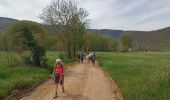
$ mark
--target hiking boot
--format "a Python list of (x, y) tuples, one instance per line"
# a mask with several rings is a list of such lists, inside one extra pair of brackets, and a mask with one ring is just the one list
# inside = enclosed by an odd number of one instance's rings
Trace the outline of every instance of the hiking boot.
[(63, 86), (62, 89), (62, 93), (66, 92), (65, 91)]
[(54, 97), (52, 98), (57, 98), (58, 96), (57, 92), (56, 92)]

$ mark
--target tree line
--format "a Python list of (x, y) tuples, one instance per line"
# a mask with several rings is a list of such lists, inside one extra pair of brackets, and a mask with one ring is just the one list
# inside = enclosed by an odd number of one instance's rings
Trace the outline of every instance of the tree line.
[[(61, 39), (60, 38), (54, 31), (50, 31), (48, 28), (44, 28), (44, 26), (40, 24), (34, 22), (26, 21), (20, 21), (15, 23), (8, 27), (5, 33), (0, 35), (0, 49), (7, 52), (8, 57), (7, 57), (9, 62), (12, 61), (11, 52), (15, 52), (17, 54), (21, 57), (24, 57), (25, 61), (23, 61), (27, 64), (28, 64), (32, 63), (36, 65), (41, 65), (40, 62), (44, 63), (46, 60), (45, 55), (46, 51), (44, 50), (55, 51), (66, 51), (67, 49), (63, 44)], [(100, 33), (86, 32), (80, 33), (80, 35), (77, 35), (77, 39), (74, 38), (72, 41), (76, 41), (78, 43), (71, 42), (71, 56), (72, 54), (74, 58), (79, 51), (83, 51), (85, 52), (90, 50), (91, 51), (107, 51), (111, 52), (122, 51), (128, 51), (130, 47), (131, 49), (132, 44), (132, 40), (129, 35), (125, 34), (124, 34), (119, 38), (121, 39), (115, 39), (110, 36), (104, 35), (98, 34)], [(31, 51), (32, 53), (31, 55), (27, 56), (25, 56), (25, 51)], [(65, 55), (67, 55), (67, 51), (65, 53)], [(33, 62), (30, 62), (32, 58)]]
[[(42, 66), (46, 65), (47, 60), (45, 56), (46, 54), (46, 50), (57, 50), (64, 51), (67, 58), (71, 59), (75, 57), (76, 57), (78, 51), (90, 51), (88, 50), (95, 51), (128, 51), (128, 50), (132, 45), (131, 46), (132, 41), (129, 35), (125, 34), (121, 36), (120, 40), (116, 40), (109, 36), (103, 35), (97, 34), (99, 33), (94, 33), (86, 32), (86, 28), (89, 22), (88, 16), (88, 12), (84, 9), (79, 7), (78, 6), (77, 2), (73, 0), (52, 0), (50, 4), (44, 8), (42, 13), (38, 16), (44, 21), (43, 25), (35, 22), (27, 21), (20, 21), (16, 22), (8, 27), (4, 33), (5, 34), (1, 34), (0, 38), (0, 46), (1, 50), (3, 50), (7, 52), (8, 57), (7, 57), (9, 62), (13, 60), (12, 59), (11, 52), (15, 52), (21, 57), (23, 57), (25, 64), (30, 65), (38, 66)], [(31, 51), (31, 54), (29, 56), (25, 56), (25, 51)]]

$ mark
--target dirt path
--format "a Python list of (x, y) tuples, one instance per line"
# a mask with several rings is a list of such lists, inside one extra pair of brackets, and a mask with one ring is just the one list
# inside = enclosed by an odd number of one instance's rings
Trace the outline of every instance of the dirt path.
[(99, 66), (98, 68), (98, 64), (97, 64), (93, 66), (86, 61), (85, 62), (84, 64), (76, 64), (76, 65), (69, 68), (67, 70), (65, 74), (65, 88), (66, 92), (64, 93), (61, 92), (61, 88), (59, 85), (59, 89), (58, 93), (59, 97), (55, 99), (53, 99), (55, 88), (54, 83), (50, 80), (49, 80), (42, 84), (38, 87), (32, 92), (28, 94), (26, 94), (28, 95), (20, 100), (122, 100), (122, 98), (119, 93), (118, 89), (111, 79), (109, 78)]

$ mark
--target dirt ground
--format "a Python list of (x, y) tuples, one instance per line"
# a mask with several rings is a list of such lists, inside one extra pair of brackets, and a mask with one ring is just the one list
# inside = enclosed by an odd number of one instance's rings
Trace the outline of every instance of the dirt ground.
[(64, 93), (61, 92), (61, 86), (59, 86), (58, 97), (59, 98), (53, 99), (53, 97), (55, 93), (55, 86), (52, 80), (50, 79), (39, 86), (30, 93), (26, 94), (26, 96), (20, 99), (23, 100), (123, 100), (123, 98), (120, 94), (119, 90), (116, 85), (108, 75), (99, 67), (98, 68), (98, 64), (92, 65), (86, 61), (82, 64), (76, 64), (73, 66), (71, 66), (66, 70), (65, 75), (65, 84), (64, 82), (66, 92)]

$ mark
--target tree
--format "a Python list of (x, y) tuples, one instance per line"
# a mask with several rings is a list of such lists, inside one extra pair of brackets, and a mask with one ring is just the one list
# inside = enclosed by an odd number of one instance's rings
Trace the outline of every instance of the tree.
[[(29, 57), (24, 57), (25, 61), (24, 61), (27, 66), (29, 62), (29, 65), (40, 66), (45, 66), (46, 64), (47, 58), (46, 60), (45, 55), (46, 53), (45, 48), (43, 48), (45, 37), (44, 31), (43, 31), (42, 27), (38, 24), (34, 22), (26, 21), (18, 21), (20, 22), (16, 22), (9, 27), (6, 31), (4, 37), (5, 37), (4, 42), (5, 43), (4, 46), (6, 51), (8, 51), (10, 50), (15, 52), (21, 56), (19, 57), (23, 57), (23, 51), (28, 50), (32, 51), (31, 52), (31, 56)], [(9, 41), (6, 41), (7, 40)]]
[(27, 48), (23, 43), (22, 38), (22, 34), (21, 30), (26, 27), (29, 28), (35, 40), (38, 44), (39, 45), (43, 47), (44, 47), (45, 42), (46, 42), (45, 40), (46, 36), (44, 30), (43, 30), (41, 25), (35, 22), (29, 21), (20, 21), (16, 22), (12, 24), (6, 29), (5, 34), (8, 39), (10, 43), (10, 47), (19, 54), (20, 54), (24, 51), (22, 50), (26, 50)]
[(13, 61), (12, 53), (9, 51), (11, 51), (9, 47), (9, 41), (7, 37), (3, 32), (0, 37), (0, 46), (1, 50), (6, 51), (6, 58), (9, 65), (12, 65)]
[(106, 35), (103, 35), (102, 37), (102, 41), (101, 46), (102, 44), (103, 51), (116, 51), (117, 49), (117, 41), (110, 36)]
[(99, 34), (91, 32), (88, 32), (84, 34), (84, 40), (86, 40), (84, 45), (85, 47), (85, 49), (89, 49), (94, 51), (102, 49), (100, 48), (101, 44), (101, 36)]
[(127, 34), (123, 34), (122, 36), (121, 34), (120, 41), (120, 46), (121, 48), (120, 47), (121, 51), (128, 51), (132, 46), (132, 38)]
[(82, 35), (83, 34), (88, 21), (87, 16), (88, 16), (88, 12), (85, 9), (81, 8), (78, 7), (77, 2), (76, 2), (73, 0), (52, 0), (52, 2), (45, 8), (43, 10), (42, 14), (40, 14), (40, 18), (42, 19), (45, 24), (52, 25), (52, 26), (57, 34), (57, 35), (61, 40), (65, 49), (66, 53), (69, 58), (72, 58), (72, 56), (76, 51), (77, 47), (79, 49), (77, 45), (79, 45), (79, 40), (82, 40), (79, 38), (83, 38)]
[(117, 49), (117, 41), (111, 37), (107, 35), (101, 35), (97, 33), (89, 32), (84, 34), (84, 39), (86, 40), (85, 43), (85, 48), (90, 48), (91, 50), (98, 51), (116, 51)]
[[(23, 27), (20, 31), (22, 36), (22, 40), (23, 44), (25, 44), (31, 51), (32, 55), (31, 59), (32, 58), (31, 64), (33, 64), (35, 66), (44, 66), (46, 64), (45, 60), (46, 62), (45, 56), (46, 52), (44, 48), (40, 47), (35, 40), (32, 33), (28, 27)], [(42, 61), (43, 64), (41, 64)]]

